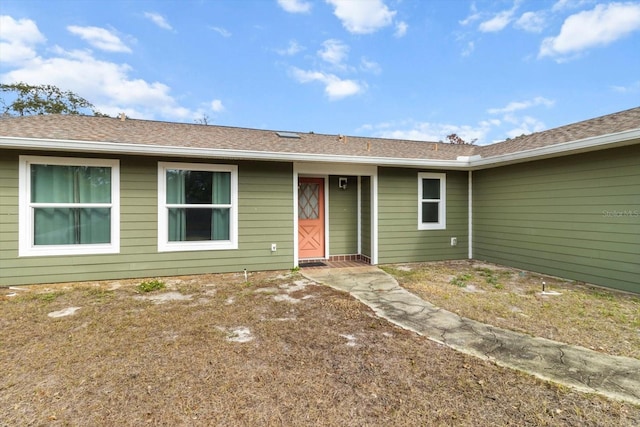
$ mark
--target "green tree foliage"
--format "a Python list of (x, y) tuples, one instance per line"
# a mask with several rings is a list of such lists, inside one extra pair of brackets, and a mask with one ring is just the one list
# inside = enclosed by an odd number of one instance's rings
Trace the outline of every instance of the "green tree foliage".
[(64, 91), (53, 85), (33, 85), (22, 83), (0, 84), (0, 91), (2, 95), (0, 99), (0, 107), (3, 115), (20, 116), (54, 114), (66, 114), (77, 115), (81, 114), (96, 115), (101, 115), (89, 101), (70, 91)]
[(457, 135), (457, 134), (454, 133), (446, 136), (447, 139), (449, 143), (453, 144), (462, 145), (473, 145), (477, 140), (478, 139), (474, 139), (470, 141), (467, 141)]

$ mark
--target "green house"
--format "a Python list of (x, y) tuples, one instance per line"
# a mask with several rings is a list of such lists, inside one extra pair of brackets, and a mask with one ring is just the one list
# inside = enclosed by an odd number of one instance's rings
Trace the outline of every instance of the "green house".
[(58, 115), (0, 118), (0, 285), (9, 285), (260, 270), (289, 269), (309, 260), (354, 260), (374, 264), (472, 258), (640, 293), (640, 107), (487, 146), (480, 146), (275, 131), (101, 117)]

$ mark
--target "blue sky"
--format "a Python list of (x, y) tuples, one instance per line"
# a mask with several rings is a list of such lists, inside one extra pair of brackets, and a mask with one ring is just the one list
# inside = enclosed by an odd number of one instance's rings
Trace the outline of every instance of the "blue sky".
[(132, 118), (193, 123), (205, 116), (211, 124), (266, 129), (438, 141), (452, 133), (485, 144), (639, 106), (640, 102), (640, 2), (591, 0), (492, 0), (262, 0), (174, 1), (4, 0), (0, 5), (0, 82), (9, 83), (52, 84), (85, 97), (102, 112), (114, 116), (123, 111)]

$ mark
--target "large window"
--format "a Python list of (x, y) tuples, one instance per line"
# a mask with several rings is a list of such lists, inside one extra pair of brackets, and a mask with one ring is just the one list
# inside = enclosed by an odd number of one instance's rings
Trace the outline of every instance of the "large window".
[(20, 156), (19, 183), (19, 227), (20, 231), (19, 244), (19, 256), (25, 256), (117, 253), (119, 249), (119, 164), (117, 160), (67, 158), (34, 156)]
[(418, 229), (427, 230), (446, 229), (446, 175), (441, 173), (418, 173)]
[(232, 165), (218, 165), (171, 163), (160, 162), (159, 166), (158, 183), (159, 217), (158, 250), (163, 251), (237, 249), (237, 167)]

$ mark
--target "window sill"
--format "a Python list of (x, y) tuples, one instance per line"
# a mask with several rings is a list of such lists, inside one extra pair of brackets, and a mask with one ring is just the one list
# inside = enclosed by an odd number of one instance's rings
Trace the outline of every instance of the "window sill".
[(193, 251), (206, 251), (229, 250), (235, 250), (239, 248), (236, 242), (226, 241), (214, 242), (216, 243), (208, 242), (170, 242), (158, 246), (158, 252), (170, 252)]
[(418, 226), (418, 230), (446, 230), (446, 225), (444, 224), (419, 224)]
[(120, 252), (119, 246), (115, 245), (108, 245), (100, 244), (93, 245), (87, 244), (89, 245), (45, 245), (19, 249), (18, 257), (25, 257), (48, 256), (66, 256), (89, 255), (116, 254)]

